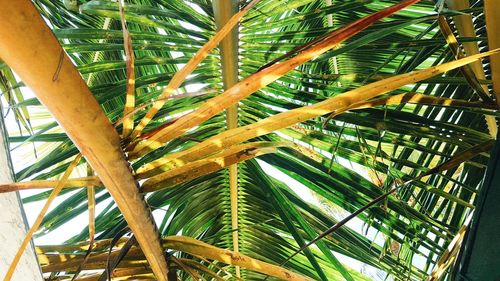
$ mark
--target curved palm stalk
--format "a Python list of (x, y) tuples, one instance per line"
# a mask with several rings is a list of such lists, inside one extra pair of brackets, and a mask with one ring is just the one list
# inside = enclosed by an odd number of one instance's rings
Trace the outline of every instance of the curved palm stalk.
[(315, 58), (362, 31), (370, 26), (379, 20), (389, 16), (406, 7), (420, 1), (421, 0), (407, 0), (393, 6), (358, 20), (323, 37), (321, 41), (298, 54), (294, 57), (281, 63), (275, 64), (248, 77), (237, 84), (220, 95), (212, 99), (193, 112), (182, 117), (173, 124), (158, 132), (143, 142), (139, 143), (129, 154), (130, 158), (141, 156), (161, 146), (172, 139), (181, 135), (193, 127), (207, 120), (216, 114), (278, 79), (298, 66), (307, 62)]
[(150, 192), (158, 190), (162, 188), (185, 182), (222, 169), (229, 166), (263, 155), (277, 152), (277, 148), (272, 146), (268, 147), (262, 146), (264, 147), (252, 147), (240, 149), (237, 152), (230, 154), (223, 152), (213, 157), (192, 162), (179, 168), (156, 175), (145, 181), (141, 187), (141, 192)]
[(202, 142), (188, 149), (151, 162), (143, 166), (145, 170), (151, 170), (168, 163), (172, 165), (177, 165), (205, 157), (224, 148), (247, 140), (256, 137), (261, 136), (306, 120), (333, 112), (336, 114), (347, 110), (354, 104), (366, 101), (370, 99), (396, 89), (410, 83), (414, 83), (434, 76), (441, 73), (460, 67), (483, 57), (500, 52), (500, 48), (491, 51), (426, 69), (399, 75), (376, 82), (347, 92), (313, 105), (287, 111), (267, 118), (258, 122), (221, 133)]
[(92, 166), (113, 197), (138, 240), (158, 280), (166, 280), (168, 269), (159, 240), (159, 236), (150, 212), (138, 190), (136, 181), (129, 169), (128, 164), (120, 147), (120, 139), (117, 133), (103, 112), (78, 72), (67, 56), (54, 36), (30, 1), (1, 1), (0, 11), (4, 16), (5, 23), (0, 29), (0, 35), (2, 39), (0, 46), (0, 55), (36, 93), (39, 98), (59, 122), (69, 135)]
[[(285, 280), (313, 280), (278, 266), (252, 258), (248, 256), (228, 250), (216, 247), (192, 238), (183, 236), (169, 236), (162, 239), (164, 247), (167, 248), (212, 260), (220, 261), (227, 264), (241, 267)], [(55, 255), (46, 255), (39, 252), (39, 256), (44, 272), (50, 272), (65, 269), (69, 269), (78, 266), (83, 259), (80, 255), (67, 254), (63, 253)], [(110, 254), (106, 253), (92, 254), (88, 261), (89, 263), (104, 262), (108, 259), (114, 259), (120, 255), (121, 249), (117, 249)], [(127, 256), (141, 259), (141, 251), (136, 247), (132, 247)], [(110, 240), (100, 241), (101, 245), (96, 246), (96, 249), (101, 249), (103, 245), (109, 245)], [(50, 246), (45, 246), (53, 251), (57, 249)], [(69, 249), (62, 247), (61, 251), (66, 251)], [(128, 240), (120, 240), (121, 244)]]
[(406, 93), (388, 97), (376, 99), (355, 104), (351, 106), (351, 109), (358, 109), (369, 108), (382, 105), (395, 105), (408, 103), (409, 104), (434, 105), (449, 106), (464, 107), (473, 108), (496, 109), (495, 105), (490, 103), (486, 104), (482, 102), (470, 102), (470, 101), (454, 99), (431, 96), (418, 93)]
[(240, 266), (252, 270), (263, 273), (269, 276), (273, 276), (285, 280), (313, 280), (285, 269), (281, 267), (257, 260), (242, 254), (237, 253), (227, 250), (218, 248), (213, 246), (189, 237), (177, 236), (165, 237), (165, 244), (168, 248), (211, 259), (223, 262), (227, 264)]
[[(456, 106), (459, 107), (476, 108), (483, 109), (481, 108), (493, 109), (497, 109), (495, 104), (479, 102), (472, 102), (464, 100), (460, 100), (447, 98), (443, 98), (416, 93), (406, 93), (388, 97), (365, 101), (352, 105), (349, 110), (372, 108), (376, 106), (387, 105), (413, 104), (426, 105)], [(332, 113), (323, 123), (325, 126), (329, 121), (340, 113)]]
[(118, 3), (124, 40), (124, 47), (126, 59), (127, 82), (126, 91), (126, 104), (125, 102), (123, 117), (124, 115), (122, 137), (125, 138), (132, 132), (134, 123), (134, 114), (133, 114), (135, 106), (135, 66), (134, 61), (135, 59), (132, 45), (132, 41), (127, 25), (124, 8), (124, 4), (123, 0), (119, 0)]
[[(53, 188), (60, 182), (56, 180), (36, 180), (32, 181), (12, 183), (0, 185), (0, 193), (17, 191), (29, 189), (36, 189)], [(77, 178), (67, 180), (62, 188), (73, 188), (95, 186), (101, 186), (102, 184), (97, 176), (91, 176), (87, 177)]]
[[(267, 142), (253, 142), (251, 143), (241, 144), (233, 146), (228, 148), (222, 152), (214, 155), (206, 159), (199, 159), (202, 161), (204, 160), (208, 162), (219, 163), (223, 165), (227, 165), (224, 162), (227, 156), (232, 156), (238, 158), (239, 156), (243, 156), (246, 154), (251, 154), (251, 152), (257, 150), (255, 149), (270, 147), (280, 147), (288, 145), (284, 142), (279, 143)], [(172, 165), (158, 166), (153, 169), (147, 169), (151, 167), (147, 165), (141, 167), (137, 169), (137, 176), (139, 179), (143, 179), (155, 176), (163, 172), (167, 171), (171, 171), (177, 168), (178, 169), (185, 166), (185, 163), (179, 162)], [(193, 165), (195, 162), (192, 162), (187, 165)], [(198, 167), (198, 163), (197, 165), (191, 167)]]
[[(290, 271), (284, 268), (268, 263), (261, 261), (233, 251), (219, 248), (189, 237), (180, 236), (163, 237), (163, 245), (167, 248), (183, 252), (213, 260), (219, 261), (231, 265), (238, 266), (255, 271), (284, 280), (313, 280), (311, 279)], [(82, 258), (76, 255), (62, 255), (60, 264), (53, 263), (49, 265), (50, 269), (49, 272), (60, 269), (73, 267), (77, 265), (81, 262)], [(116, 250), (109, 255), (105, 253), (94, 255), (89, 258), (89, 262), (106, 261), (108, 257), (113, 260), (120, 254), (120, 250)], [(140, 257), (140, 250), (134, 247), (129, 251), (129, 255), (136, 257)]]

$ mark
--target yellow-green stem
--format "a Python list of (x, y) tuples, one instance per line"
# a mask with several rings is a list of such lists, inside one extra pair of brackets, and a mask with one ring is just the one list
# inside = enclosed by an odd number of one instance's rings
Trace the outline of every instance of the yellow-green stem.
[[(225, 90), (229, 89), (238, 82), (238, 25), (231, 30), (231, 31), (221, 42), (219, 45), (221, 60), (223, 84)], [(228, 167), (229, 175), (230, 201), (231, 215), (231, 226), (233, 230), (238, 230), (238, 170), (237, 163)], [(234, 14), (238, 12), (238, 1), (234, 0), (214, 0), (213, 5), (217, 28), (218, 29), (222, 28)], [(236, 104), (226, 109), (226, 121), (228, 130), (238, 127), (238, 105)], [(239, 252), (239, 235), (238, 231), (232, 231), (233, 249), (234, 252)], [(236, 276), (240, 278), (240, 269), (237, 265), (236, 270)]]
[[(336, 56), (332, 58), (331, 58), (330, 62), (333, 69), (333, 73), (338, 75), (340, 73), (339, 70), (337, 57)], [(332, 15), (331, 13), (327, 15), (327, 26), (329, 27), (333, 27), (334, 25), (333, 13)], [(325, 5), (328, 7), (333, 5), (333, 0), (325, 0)], [(336, 84), (340, 87), (342, 86), (340, 82), (339, 82)]]

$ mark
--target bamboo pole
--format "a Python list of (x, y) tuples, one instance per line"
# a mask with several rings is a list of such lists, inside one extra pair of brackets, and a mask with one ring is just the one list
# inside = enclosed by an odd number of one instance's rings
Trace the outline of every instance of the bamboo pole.
[[(224, 90), (229, 89), (238, 82), (238, 33), (238, 23), (226, 36), (219, 44), (219, 50), (221, 58), (222, 74), (222, 78)], [(230, 200), (230, 208), (232, 233), (233, 249), (235, 253), (239, 253), (238, 211), (238, 167), (236, 163), (228, 167), (229, 178)], [(226, 25), (230, 18), (238, 12), (239, 0), (214, 0), (213, 6), (217, 29), (219, 30)], [(226, 109), (226, 121), (228, 130), (238, 127), (238, 105), (235, 104)], [(237, 265), (235, 268), (236, 273), (236, 277), (241, 278), (240, 269)]]
[[(476, 37), (476, 32), (473, 23), (472, 16), (469, 14), (461, 14), (463, 15), (454, 16), (453, 19), (455, 23), (458, 33), (460, 37)], [(462, 10), (470, 8), (469, 0), (446, 0), (448, 7), (455, 10)], [(479, 48), (477, 42), (464, 42), (462, 45), (467, 56), (475, 55), (479, 53)], [(482, 63), (479, 61), (470, 64), (474, 72), (479, 80), (485, 79), (485, 75)]]
[[(500, 48), (500, 6), (497, 0), (484, 0), (484, 9), (486, 20), (486, 25), (488, 37), (488, 41), (489, 49), (492, 50), (496, 48)], [(497, 103), (500, 107), (500, 55), (496, 54), (491, 56), (490, 61), (490, 65), (492, 74), (493, 86), (493, 91), (496, 97)]]
[[(472, 16), (469, 14), (463, 14), (465, 15), (454, 16), (453, 19), (455, 23), (458, 33), (460, 37), (476, 37), (476, 32), (473, 23)], [(470, 8), (469, 0), (446, 0), (447, 5), (452, 9), (458, 10), (462, 10)], [(476, 61), (470, 65), (475, 75), (478, 80), (482, 80), (486, 79), (484, 69), (481, 61)], [(498, 127), (495, 118), (492, 116), (484, 116), (489, 130), (490, 135), (495, 139), (498, 132)], [(464, 50), (467, 56), (471, 56), (479, 53), (479, 47), (477, 42), (464, 42), (463, 45)], [(482, 85), (483, 90), (487, 93), (489, 92), (487, 85)], [(499, 100), (497, 95), (497, 104), (499, 104)]]
[(124, 155), (120, 147), (120, 138), (76, 69), (49, 28), (31, 2), (27, 0), (0, 0), (0, 14), (2, 14), (2, 24), (0, 28), (0, 56), (22, 79), (36, 94), (40, 100), (54, 116), (89, 162), (113, 197), (136, 237), (150, 264), (158, 280), (165, 280), (168, 272), (167, 265), (159, 239), (160, 238), (150, 212), (137, 188), (137, 184), (130, 170)]

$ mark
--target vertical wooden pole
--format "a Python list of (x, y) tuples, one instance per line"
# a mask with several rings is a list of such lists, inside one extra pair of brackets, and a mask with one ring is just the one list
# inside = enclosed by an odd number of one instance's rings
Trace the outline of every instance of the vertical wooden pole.
[[(236, 27), (220, 42), (219, 47), (220, 51), (223, 80), (223, 85), (225, 90), (229, 89), (238, 82), (238, 27)], [(233, 0), (214, 0), (213, 5), (217, 28), (222, 28), (231, 17), (239, 11), (238, 4), (239, 1)], [(238, 170), (237, 163), (229, 167), (229, 177), (232, 230), (238, 229)], [(238, 127), (238, 104), (227, 108), (226, 113), (227, 129), (229, 130)], [(232, 235), (233, 241), (233, 250), (239, 253), (239, 235), (238, 231), (233, 231)], [(240, 268), (236, 266), (236, 274), (239, 279), (240, 276)]]

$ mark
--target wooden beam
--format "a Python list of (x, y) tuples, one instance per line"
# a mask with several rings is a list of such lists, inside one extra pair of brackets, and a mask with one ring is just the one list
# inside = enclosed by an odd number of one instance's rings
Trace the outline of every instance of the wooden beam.
[(167, 277), (168, 270), (159, 235), (150, 211), (138, 189), (137, 183), (129, 169), (129, 165), (120, 147), (120, 138), (80, 75), (41, 16), (29, 0), (0, 0), (0, 14), (2, 14), (2, 25), (0, 25), (0, 56), (22, 79), (34, 92), (56, 119), (86, 158), (114, 199), (137, 239), (157, 279), (164, 281)]

